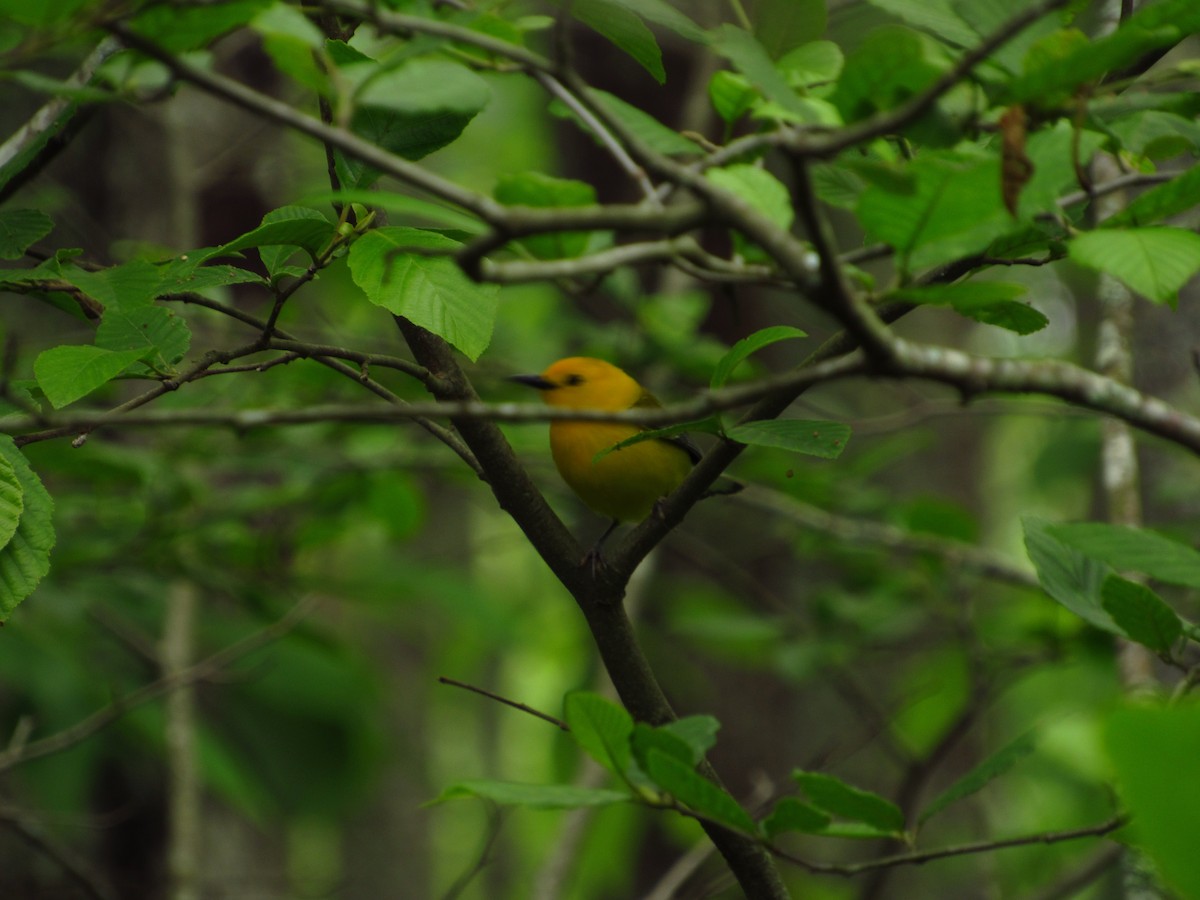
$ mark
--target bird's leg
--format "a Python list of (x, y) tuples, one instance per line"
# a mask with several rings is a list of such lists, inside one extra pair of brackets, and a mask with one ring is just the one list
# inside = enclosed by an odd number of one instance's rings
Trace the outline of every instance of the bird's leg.
[(581, 564), (589, 569), (593, 577), (597, 576), (600, 570), (606, 566), (602, 551), (603, 544), (612, 533), (620, 524), (619, 520), (613, 519), (609, 526), (584, 557)]

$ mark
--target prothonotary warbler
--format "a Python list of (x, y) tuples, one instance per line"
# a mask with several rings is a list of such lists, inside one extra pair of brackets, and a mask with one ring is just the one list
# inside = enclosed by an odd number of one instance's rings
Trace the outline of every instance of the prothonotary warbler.
[[(550, 440), (553, 459), (562, 478), (589, 507), (614, 521), (587, 556), (593, 565), (600, 562), (600, 547), (620, 522), (640, 521), (650, 514), (658, 501), (677, 488), (700, 457), (700, 451), (684, 437), (662, 438), (640, 442), (597, 458), (598, 454), (646, 429), (631, 424), (556, 420), (550, 423)], [(571, 357), (555, 362), (539, 375), (516, 375), (510, 379), (539, 390), (548, 405), (568, 409), (614, 411), (661, 406), (656, 398), (623, 370), (603, 360), (586, 357)], [(729, 480), (729, 486), (716, 492), (733, 494), (743, 486)]]

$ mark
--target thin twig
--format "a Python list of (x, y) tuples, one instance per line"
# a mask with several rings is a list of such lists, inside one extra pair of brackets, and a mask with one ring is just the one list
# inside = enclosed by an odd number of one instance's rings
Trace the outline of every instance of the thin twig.
[(438, 676), (438, 682), (444, 684), (454, 686), (476, 693), (531, 715), (555, 725), (564, 731), (570, 731), (569, 726), (562, 720), (549, 714), (542, 712), (523, 703), (509, 699), (483, 688), (476, 686), (445, 676)]

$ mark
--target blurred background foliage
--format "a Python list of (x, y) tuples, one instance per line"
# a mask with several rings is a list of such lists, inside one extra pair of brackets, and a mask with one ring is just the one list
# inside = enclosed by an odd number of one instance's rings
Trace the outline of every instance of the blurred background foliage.
[[(299, 597), (317, 597), (315, 609), (289, 633), (197, 687), (199, 760), (204, 788), (202, 897), (561, 897), (585, 900), (647, 896), (677, 863), (700, 869), (676, 896), (703, 897), (718, 869), (695, 822), (625, 806), (566, 812), (499, 810), (474, 801), (426, 805), (449, 783), (474, 776), (538, 782), (594, 778), (567, 737), (546, 723), (437, 681), (446, 675), (558, 715), (566, 691), (606, 687), (582, 617), (481, 482), (420, 428), (334, 423), (233, 432), (214, 428), (110, 429), (75, 447), (60, 439), (25, 448), (56, 503), (53, 572), (0, 634), (0, 737), (53, 734), (156, 677), (168, 597), (182, 590), (198, 598), (196, 659), (275, 622)], [(999, 781), (929, 823), (921, 840), (932, 845), (1088, 826), (1116, 810), (1102, 729), (1121, 693), (1111, 639), (1049, 600), (1027, 574), (1019, 517), (1080, 520), (1100, 514), (1097, 419), (1045, 401), (988, 400), (964, 409), (949, 388), (882, 382), (833, 384), (804, 396), (799, 414), (848, 422), (855, 436), (837, 462), (759, 448), (743, 456), (734, 474), (754, 487), (743, 496), (704, 502), (639, 571), (628, 597), (648, 652), (680, 714), (711, 713), (723, 724), (712, 761), (749, 807), (774, 795), (792, 768), (818, 769), (893, 798), (905, 791), (929, 798), (997, 749), (1032, 731), (1036, 748)], [(51, 214), (54, 241), (107, 264), (178, 246), (215, 246), (253, 228), (268, 210), (329, 190), (321, 149), (185, 87), (166, 102), (100, 105), (52, 165), (18, 192), (19, 203)], [(569, 300), (550, 284), (505, 287), (490, 350), (469, 372), (485, 400), (525, 400), (504, 378), (574, 353), (614, 359), (667, 401), (703, 388), (724, 347), (767, 323), (802, 326), (814, 348), (835, 326), (784, 291), (697, 288), (672, 272), (625, 269)], [(164, 714), (158, 703), (140, 706), (85, 741), (5, 774), (0, 799), (0, 894), (6, 897), (77, 897), (54, 855), (28, 849), (37, 835), (82, 855), (126, 897), (163, 896), (165, 823)], [(559, 116), (530, 81), (484, 74), (493, 100), (455, 143), (424, 160), (442, 174), (486, 193), (507, 173), (536, 170), (590, 181), (603, 201), (629, 199), (607, 156)], [(1088, 859), (1092, 846), (1064, 842), (881, 872), (853, 880), (788, 871), (789, 885), (801, 897), (1033, 897)], [(899, 332), (991, 353), (1089, 358), (1098, 316), (1091, 279), (1077, 271), (1064, 280), (1033, 270), (1005, 274), (1028, 282), (1053, 327), (1017, 345), (1008, 333), (925, 309), (901, 323)], [(713, 64), (697, 47), (664, 37), (666, 86), (614, 57), (598, 35), (577, 26), (574, 57), (592, 83), (640, 102), (674, 128), (721, 133), (703, 95)], [(158, 400), (155, 408), (288, 408), (363, 401), (360, 386), (312, 362), (299, 360), (258, 373), (206, 378)], [(400, 343), (385, 313), (363, 301), (341, 260), (284, 310), (280, 325), (306, 339), (394, 355)], [(1141, 310), (1132, 343), (1145, 389), (1187, 405), (1200, 395), (1186, 350), (1200, 341), (1199, 318), (1156, 307)], [(1200, 525), (1200, 488), (1192, 461), (1153, 441), (1139, 443), (1147, 520), (1190, 543)], [(38, 352), (61, 342), (87, 343), (92, 325), (27, 296), (5, 294), (0, 316), (13, 371), (27, 371)], [(586, 542), (604, 526), (567, 493), (550, 466), (543, 425), (505, 427), (553, 505)], [(215, 46), (220, 68), (288, 100), (293, 98), (253, 32), (238, 31)], [(850, 50), (870, 26), (890, 21), (880, 4), (844, 3), (830, 11), (828, 36)], [(181, 306), (198, 348), (240, 340), (237, 322)], [(9, 134), (41, 99), (12, 81), (0, 83), (0, 130)], [(220, 300), (265, 318), (272, 298), (258, 287), (237, 285), (218, 290)], [(952, 553), (966, 544), (990, 549), (1016, 574), (990, 578)], [(806, 352), (790, 341), (757, 356), (757, 371), (778, 369)], [(854, 858), (857, 846), (813, 837), (812, 853), (833, 861)], [(391, 371), (369, 373), (403, 397), (421, 398), (421, 387)], [(1076, 896), (1118, 897), (1116, 869)], [(53, 76), (69, 72), (77, 47), (38, 61)], [(113, 405), (139, 389), (119, 381), (98, 398)], [(695, 3), (694, 18), (716, 22), (724, 5)], [(1176, 609), (1196, 616), (1195, 598), (1178, 594)], [(862, 240), (840, 221), (845, 247)], [(887, 263), (864, 265), (883, 279)]]

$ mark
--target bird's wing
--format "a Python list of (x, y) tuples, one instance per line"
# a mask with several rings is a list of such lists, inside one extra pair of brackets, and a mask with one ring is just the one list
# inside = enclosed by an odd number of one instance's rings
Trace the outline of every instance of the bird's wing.
[[(684, 451), (689, 457), (693, 465), (699, 462), (702, 455), (700, 449), (685, 435), (681, 434), (658, 439), (667, 443), (675, 445)], [(640, 396), (631, 408), (648, 408), (655, 409), (662, 408), (662, 405), (653, 394), (643, 388)]]

